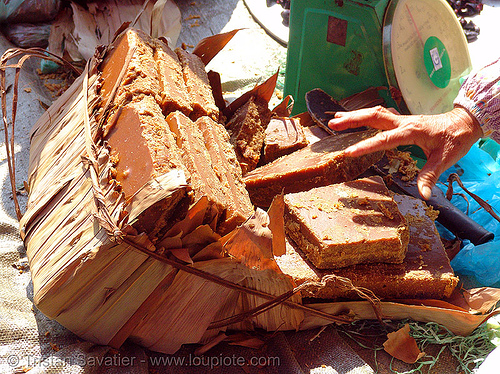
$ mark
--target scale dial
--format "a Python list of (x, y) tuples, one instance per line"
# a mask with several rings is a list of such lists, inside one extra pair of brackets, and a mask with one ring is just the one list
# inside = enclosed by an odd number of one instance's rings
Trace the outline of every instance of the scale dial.
[(383, 23), (383, 48), (385, 68), (389, 84), (401, 92), (402, 100), (398, 103), (400, 111), (407, 114), (434, 114), (446, 112), (453, 108), (453, 101), (460, 89), (461, 79), (471, 71), (471, 63), (466, 38), (456, 16), (449, 5), (445, 0), (392, 0), (388, 6)]

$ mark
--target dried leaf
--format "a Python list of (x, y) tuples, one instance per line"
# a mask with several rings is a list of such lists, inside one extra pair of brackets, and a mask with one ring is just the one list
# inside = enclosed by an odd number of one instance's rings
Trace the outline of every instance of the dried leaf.
[(384, 346), (384, 350), (392, 356), (398, 359), (407, 363), (415, 363), (419, 359), (425, 355), (425, 353), (420, 351), (414, 338), (409, 335), (409, 326), (407, 323), (404, 327), (394, 332), (392, 332), (387, 335), (388, 339), (383, 345)]
[(294, 102), (293, 98), (290, 94), (284, 98), (282, 102), (275, 107), (272, 111), (275, 114), (279, 117), (289, 117), (291, 114), (293, 108)]
[[(149, 208), (160, 201), (171, 201), (170, 209), (174, 209), (178, 202), (186, 196), (188, 187), (184, 174), (180, 169), (173, 169), (166, 173), (159, 175), (145, 184), (128, 200), (128, 204), (125, 208), (130, 214), (128, 219), (131, 224)], [(156, 225), (162, 220), (160, 215), (157, 221), (152, 220), (148, 221), (142, 220), (141, 226), (137, 226), (138, 230), (146, 232), (151, 235), (156, 235), (158, 231), (162, 229), (162, 225)], [(162, 211), (162, 215), (168, 215), (170, 211), (166, 209)]]
[(72, 35), (74, 27), (71, 10), (67, 8), (62, 10), (51, 24), (51, 28), (48, 43), (48, 50), (54, 54), (62, 56), (66, 50), (71, 59), (75, 61), (82, 58), (81, 57), (77, 49)]
[(233, 345), (245, 347), (255, 349), (261, 349), (265, 343), (264, 341), (252, 335), (245, 333), (237, 333), (239, 334), (234, 334), (227, 337), (227, 341), (229, 342), (229, 345)]
[[(453, 301), (449, 299), (448, 301), (433, 299), (398, 299), (398, 303), (404, 304), (415, 305), (419, 305), (433, 307), (446, 309), (451, 310), (455, 310), (464, 312), (468, 310), (457, 304)], [(461, 298), (463, 302), (463, 297), (461, 297)]]
[(198, 56), (202, 61), (206, 65), (218, 54), (233, 37), (241, 29), (237, 29), (226, 33), (219, 34), (205, 38), (200, 41), (195, 48), (192, 53)]
[(274, 256), (280, 256), (286, 254), (286, 245), (284, 225), (284, 195), (280, 194), (274, 198), (268, 211), (269, 221), (270, 219), (269, 227), (272, 233), (272, 248)]
[(259, 97), (268, 102), (269, 102), (276, 87), (277, 80), (279, 71), (272, 76), (263, 83), (258, 85), (235, 100), (228, 105), (223, 112), (224, 116), (227, 118), (231, 118), (238, 108), (244, 104), (253, 96)]
[(49, 105), (43, 102), (39, 99), (38, 99), (40, 106), (45, 110), (47, 110), (49, 107)]
[[(213, 282), (208, 281), (196, 275), (181, 271), (176, 276), (171, 285), (161, 293), (157, 295), (147, 309), (143, 310), (143, 317), (140, 323), (131, 334), (131, 340), (135, 337), (141, 337), (140, 344), (152, 350), (170, 354), (175, 353), (183, 344), (198, 343), (205, 333), (208, 327), (224, 305), (225, 301), (236, 295), (239, 291), (227, 288)], [(216, 275), (230, 282), (241, 283), (245, 277), (234, 260), (226, 259), (207, 261), (196, 263), (192, 267)]]
[(147, 249), (151, 251), (155, 251), (157, 249), (156, 248), (145, 233), (141, 233), (138, 235), (128, 235), (127, 238), (128, 239), (133, 242), (139, 246)]
[(194, 353), (196, 355), (202, 355), (220, 343), (227, 339), (227, 335), (223, 333), (221, 333), (209, 342), (205, 344), (201, 347), (196, 349)]
[(206, 261), (214, 259), (220, 259), (224, 257), (223, 252), (223, 248), (222, 244), (218, 241), (208, 245), (201, 250), (192, 257), (194, 262), (202, 261)]
[(472, 313), (479, 313), (483, 314), (489, 312), (497, 303), (500, 299), (500, 289), (486, 287), (482, 287), (463, 291), (463, 296), (468, 306), (470, 307), (469, 312)]
[(151, 35), (153, 38), (157, 38), (163, 35), (159, 34), (161, 33), (161, 21), (164, 9), (166, 4), (168, 0), (157, 0), (155, 3), (151, 12)]
[(316, 124), (309, 113), (307, 112), (302, 112), (304, 113), (300, 113), (292, 117), (293, 118), (298, 120), (301, 126), (306, 127), (316, 126)]
[(97, 2), (88, 3), (86, 8), (71, 1), (71, 6), (73, 14), (74, 29), (71, 34), (71, 38), (66, 38), (67, 41), (74, 41), (81, 56), (87, 61), (91, 58), (97, 45), (109, 45), (118, 33), (133, 22), (132, 27), (142, 30), (148, 34), (154, 33), (154, 36), (162, 36), (167, 38), (171, 47), (175, 45), (181, 29), (181, 12), (173, 0), (162, 0), (158, 2), (139, 0), (128, 0), (116, 1), (108, 0)]
[(189, 248), (193, 248), (200, 245), (205, 246), (220, 239), (220, 235), (214, 232), (209, 225), (202, 225), (195, 228), (192, 232), (185, 235), (182, 239), (183, 247)]
[(207, 214), (205, 218), (205, 222), (207, 222), (214, 232), (215, 231), (216, 231), (219, 220), (221, 214), (215, 204), (214, 204), (209, 207), (210, 211)]
[(182, 247), (182, 238), (181, 240), (182, 232), (177, 235), (172, 237), (167, 237), (157, 244), (158, 249), (163, 247), (163, 248), (168, 250), (174, 248), (178, 248)]
[(193, 260), (192, 260), (188, 250), (187, 248), (173, 248), (168, 251), (178, 259), (184, 262), (191, 264), (193, 264)]
[(232, 231), (225, 235), (219, 240), (224, 247), (237, 233), (239, 231), (236, 229)]
[(193, 207), (191, 207), (184, 219), (176, 224), (169, 230), (165, 236), (168, 237), (175, 236), (181, 233), (185, 234), (191, 232), (195, 228), (203, 223), (207, 210), (209, 207), (209, 203), (207, 198), (204, 196), (199, 199)]
[(269, 218), (265, 211), (258, 208), (253, 216), (248, 219), (243, 225), (238, 228), (236, 234), (226, 243), (225, 248), (228, 253), (250, 268), (263, 270), (266, 269), (271, 269), (281, 273), (273, 257), (272, 240), (272, 234), (269, 228)]
[(209, 81), (213, 94), (215, 102), (215, 103), (221, 112), (222, 111), (226, 108), (226, 103), (224, 99), (223, 94), (220, 74), (216, 72), (210, 70), (207, 74)]

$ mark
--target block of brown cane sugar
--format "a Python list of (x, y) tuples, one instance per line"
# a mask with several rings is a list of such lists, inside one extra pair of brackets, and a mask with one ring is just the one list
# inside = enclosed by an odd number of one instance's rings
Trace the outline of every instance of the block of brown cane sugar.
[(407, 252), (403, 263), (399, 264), (376, 263), (372, 264), (361, 264), (334, 270), (325, 270), (316, 268), (306, 257), (299, 247), (287, 241), (286, 254), (276, 257), (277, 264), (284, 273), (292, 277), (297, 285), (308, 284), (302, 291), (302, 297), (326, 299), (336, 299), (340, 298), (357, 299), (361, 298), (354, 291), (345, 286), (345, 281), (339, 278), (347, 278), (354, 286), (369, 289), (378, 297), (384, 299), (441, 299), (450, 297), (459, 280), (454, 273), (434, 223), (437, 214), (421, 200), (408, 196), (395, 194), (394, 198), (401, 212), (405, 217), (409, 225), (409, 242)]
[(268, 163), (280, 157), (293, 152), (308, 145), (304, 130), (298, 119), (281, 117), (271, 119), (265, 131), (264, 148), (264, 163)]
[(230, 140), (235, 149), (237, 157), (242, 169), (243, 175), (254, 169), (257, 165), (260, 159), (265, 136), (265, 131), (269, 123), (271, 116), (267, 101), (253, 95), (244, 105), (237, 109), (226, 125), (226, 128), (230, 135)]
[(162, 109), (165, 114), (178, 110), (182, 111), (185, 115), (189, 116), (193, 109), (192, 109), (188, 95), (188, 91), (183, 78), (182, 66), (176, 53), (170, 49), (168, 45), (159, 40), (155, 40), (155, 45), (154, 58), (158, 67), (161, 99), (161, 105)]
[(346, 157), (343, 151), (349, 146), (376, 134), (376, 129), (357, 132), (332, 135), (306, 147), (277, 159), (270, 163), (259, 167), (245, 175), (244, 179), (252, 201), (257, 206), (267, 207), (275, 196), (283, 191), (287, 193), (303, 191), (315, 187), (352, 180), (365, 171), (382, 157), (383, 152), (378, 152), (358, 157)]
[(177, 144), (181, 151), (181, 158), (183, 163), (188, 170), (191, 176), (190, 182), (196, 201), (205, 195), (211, 204), (216, 207), (220, 216), (224, 218), (226, 214), (226, 210), (232, 203), (231, 197), (224, 191), (223, 183), (218, 177), (214, 170), (210, 154), (205, 144), (205, 140), (201, 129), (188, 117), (178, 111), (170, 114), (165, 118), (171, 130), (175, 135)]
[[(111, 119), (107, 129), (106, 139), (111, 149), (110, 154), (115, 163), (114, 170), (114, 178), (121, 186), (126, 199), (130, 198), (143, 186), (153, 178), (164, 174), (174, 169), (182, 170), (188, 179), (190, 175), (183, 165), (180, 156), (180, 151), (158, 104), (151, 96), (142, 96), (136, 100), (128, 103)], [(147, 232), (153, 235), (164, 226), (178, 200), (168, 199), (143, 216), (135, 226), (141, 231)]]
[(216, 106), (209, 80), (205, 68), (205, 66), (199, 57), (182, 49), (178, 48), (175, 51), (181, 63), (184, 81), (187, 89), (191, 107), (193, 108), (192, 118), (195, 119), (201, 116), (208, 116), (217, 121), (219, 118), (219, 108)]
[(406, 253), (409, 239), (408, 226), (381, 177), (375, 176), (342, 183), (319, 187), (306, 191), (285, 195), (285, 226), (287, 234), (307, 256), (314, 266), (321, 269), (334, 269), (364, 263), (384, 262), (391, 263), (402, 263)]
[(125, 105), (115, 118), (109, 120), (114, 122), (108, 130), (107, 140), (111, 149), (111, 155), (117, 159), (116, 170), (116, 180), (122, 184), (122, 188), (127, 198), (132, 196), (135, 192), (153, 177), (164, 173), (175, 168), (184, 169), (180, 156), (180, 151), (159, 106), (151, 96), (144, 96)]
[(102, 73), (100, 77), (101, 83), (100, 93), (104, 105), (110, 97), (117, 84), (116, 91), (113, 100), (114, 103), (120, 103), (129, 101), (134, 97), (141, 94), (153, 96), (158, 102), (160, 100), (159, 93), (161, 92), (159, 83), (158, 72), (153, 56), (154, 52), (154, 43), (151, 37), (139, 30), (127, 29), (113, 43), (108, 54), (102, 63), (100, 69)]
[(227, 230), (230, 230), (241, 224), (254, 213), (254, 209), (242, 178), (242, 173), (234, 149), (229, 141), (229, 136), (224, 126), (205, 116), (198, 119), (195, 123), (202, 131), (206, 146), (209, 152), (213, 169), (221, 184), (223, 192), (229, 198), (226, 216), (224, 224)]
[(331, 136), (332, 135), (318, 125), (312, 125), (314, 126), (304, 127), (304, 129), (303, 127), (305, 136), (309, 144), (313, 144), (324, 138)]

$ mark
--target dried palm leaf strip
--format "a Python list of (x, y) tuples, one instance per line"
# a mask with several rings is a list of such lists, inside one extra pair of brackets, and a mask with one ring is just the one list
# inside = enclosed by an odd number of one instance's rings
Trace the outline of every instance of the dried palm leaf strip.
[[(20, 220), (22, 215), (16, 193), (15, 175), (14, 148), (14, 130), (17, 111), (18, 95), (18, 84), (20, 71), (25, 61), (29, 58), (34, 56), (50, 60), (68, 67), (79, 75), (81, 71), (65, 60), (41, 48), (30, 48), (28, 49), (16, 48), (6, 50), (0, 59), (0, 84), (2, 88), (0, 93), (2, 110), (2, 118), (4, 129), (7, 156), (11, 185), (17, 218)], [(6, 71), (9, 68), (15, 68), (15, 80), (13, 90), (11, 128), (11, 134), (10, 139), (7, 117), (7, 106)], [(7, 65), (8, 61), (17, 57), (21, 57), (18, 63), (13, 65)]]

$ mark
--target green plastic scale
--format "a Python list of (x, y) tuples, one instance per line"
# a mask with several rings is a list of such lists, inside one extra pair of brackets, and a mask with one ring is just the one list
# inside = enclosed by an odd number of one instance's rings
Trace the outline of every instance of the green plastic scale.
[(461, 79), (471, 71), (471, 63), (466, 39), (456, 16), (447, 2), (442, 0), (292, 0), (286, 74), (284, 91), (295, 98), (294, 114), (306, 111), (305, 93), (315, 88), (322, 89), (338, 100), (372, 87), (385, 87), (380, 92), (388, 105), (406, 114), (433, 114), (449, 111), (460, 87)]

